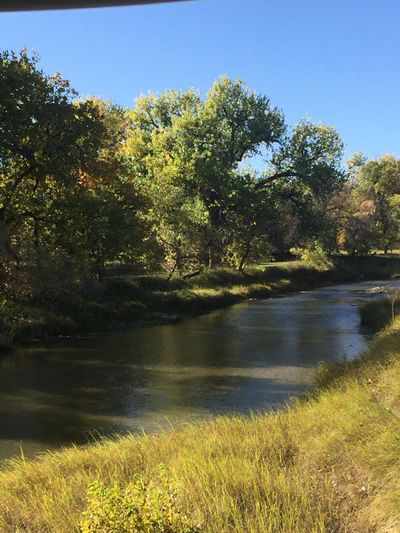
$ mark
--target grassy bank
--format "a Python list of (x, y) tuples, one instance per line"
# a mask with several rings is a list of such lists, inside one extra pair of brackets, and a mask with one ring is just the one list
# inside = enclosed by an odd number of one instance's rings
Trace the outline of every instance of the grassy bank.
[[(87, 488), (94, 481), (100, 482), (95, 491), (92, 484), (90, 509), (86, 516), (86, 531), (124, 531), (120, 525), (114, 529), (95, 528), (94, 524), (105, 509), (118, 514), (132, 494), (120, 498), (125, 486), (139, 474), (142, 485), (157, 502), (162, 498), (146, 480), (165, 484), (160, 477), (160, 464), (164, 465), (168, 482), (173, 486), (175, 511), (184, 517), (184, 525), (164, 531), (196, 531), (189, 526), (200, 524), (202, 531), (215, 532), (305, 533), (320, 532), (400, 532), (400, 318), (392, 326), (376, 336), (366, 353), (358, 361), (322, 368), (319, 377), (321, 388), (308, 402), (297, 404), (281, 413), (242, 417), (219, 418), (212, 422), (157, 436), (134, 436), (77, 449), (72, 448), (34, 460), (12, 462), (0, 475), (0, 501), (1, 531), (55, 532), (78, 531), (83, 511), (88, 507)], [(112, 515), (112, 523), (117, 524), (121, 517)], [(106, 488), (115, 483), (113, 496)]]
[[(383, 329), (391, 323), (392, 319), (392, 305), (388, 298), (385, 299), (367, 302), (360, 306), (361, 323), (369, 332), (374, 333)], [(400, 301), (396, 301), (393, 310), (396, 315), (399, 314), (400, 308)]]
[(95, 333), (122, 328), (136, 324), (179, 320), (185, 317), (199, 314), (236, 303), (248, 298), (264, 298), (314, 288), (322, 285), (355, 280), (389, 278), (400, 271), (400, 257), (338, 257), (333, 261), (333, 265), (329, 270), (321, 272), (301, 261), (295, 261), (283, 263), (271, 263), (250, 268), (243, 274), (229, 269), (218, 269), (206, 272), (189, 280), (177, 279), (167, 280), (165, 275), (149, 275), (143, 276), (109, 273), (102, 285), (73, 295), (67, 295), (66, 300), (56, 301), (32, 302), (26, 306), (25, 313), (27, 317), (17, 336), (20, 340), (47, 335), (67, 335)]

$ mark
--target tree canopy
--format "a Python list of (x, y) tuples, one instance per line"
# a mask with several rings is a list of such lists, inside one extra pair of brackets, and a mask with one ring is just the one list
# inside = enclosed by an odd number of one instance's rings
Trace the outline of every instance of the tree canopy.
[(2, 291), (15, 298), (21, 290), (26, 297), (57, 297), (77, 284), (90, 281), (101, 282), (106, 264), (114, 262), (132, 264), (139, 271), (164, 269), (181, 275), (213, 266), (229, 265), (243, 271), (247, 262), (288, 256), (290, 248), (321, 246), (329, 253), (342, 249), (354, 254), (381, 248), (386, 252), (397, 245), (400, 228), (400, 162), (391, 154), (370, 162), (360, 153), (354, 155), (345, 167), (343, 160), (343, 142), (334, 127), (304, 119), (292, 127), (287, 124), (282, 110), (272, 104), (267, 96), (254, 92), (242, 81), (221, 77), (204, 97), (194, 89), (183, 91), (174, 90), (139, 97), (131, 110), (97, 98), (82, 98), (60, 74), (47, 75), (38, 67), (38, 58), (23, 52), (4, 52), (0, 54), (0, 268)]

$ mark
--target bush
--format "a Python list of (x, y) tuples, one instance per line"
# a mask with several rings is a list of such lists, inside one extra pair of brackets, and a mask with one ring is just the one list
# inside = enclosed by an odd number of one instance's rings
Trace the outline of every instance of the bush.
[[(371, 333), (376, 333), (390, 324), (392, 319), (392, 306), (389, 299), (387, 298), (381, 300), (375, 300), (363, 303), (360, 307), (361, 325), (367, 329)], [(398, 314), (400, 310), (400, 304), (396, 303), (394, 310), (395, 314)]]
[(318, 242), (315, 241), (303, 248), (291, 248), (290, 251), (293, 255), (298, 256), (303, 260), (310, 266), (321, 272), (329, 270), (333, 265), (332, 261), (329, 260), (327, 252), (324, 249)]
[(156, 482), (146, 479), (138, 474), (134, 480), (125, 487), (115, 484), (109, 488), (97, 480), (88, 487), (88, 508), (84, 511), (80, 525), (82, 533), (193, 533), (201, 531), (199, 524), (194, 526), (178, 506), (176, 489), (167, 478), (164, 470), (160, 468), (160, 473)]

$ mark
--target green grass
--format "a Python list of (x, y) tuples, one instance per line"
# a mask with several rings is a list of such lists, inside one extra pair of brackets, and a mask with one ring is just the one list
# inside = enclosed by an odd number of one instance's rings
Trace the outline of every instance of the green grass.
[(319, 374), (320, 389), (307, 402), (298, 402), (282, 412), (248, 417), (228, 417), (155, 436), (133, 436), (44, 455), (37, 459), (12, 461), (0, 474), (0, 501), (1, 531), (53, 532), (78, 531), (81, 517), (87, 506), (87, 488), (94, 480), (109, 486), (125, 487), (139, 475), (158, 480), (160, 464), (164, 465), (168, 478), (176, 489), (179, 507), (192, 524), (201, 524), (203, 531), (214, 532), (304, 533), (321, 532), (346, 532), (363, 533), (400, 531), (400, 321), (399, 317), (393, 326), (377, 335), (364, 355), (357, 361), (322, 368)]
[(271, 263), (250, 267), (244, 275), (236, 271), (228, 269), (215, 269), (188, 280), (176, 278), (168, 281), (165, 274), (149, 275), (109, 274), (102, 286), (83, 294), (78, 293), (60, 302), (32, 302), (26, 309), (28, 317), (19, 333), (19, 340), (48, 335), (66, 335), (96, 333), (124, 328), (136, 324), (179, 320), (188, 316), (193, 316), (236, 303), (248, 298), (265, 298), (312, 288), (341, 281), (351, 281), (363, 279), (382, 279), (391, 277), (400, 270), (400, 257), (378, 257), (339, 257), (334, 259), (332, 268), (323, 272), (318, 271), (300, 260), (283, 263)]

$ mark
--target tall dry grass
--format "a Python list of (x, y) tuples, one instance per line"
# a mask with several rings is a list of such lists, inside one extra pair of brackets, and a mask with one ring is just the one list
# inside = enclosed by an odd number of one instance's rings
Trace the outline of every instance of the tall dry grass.
[(0, 474), (0, 500), (1, 532), (25, 531), (38, 533), (78, 531), (82, 513), (87, 505), (87, 487), (94, 481), (125, 486), (139, 473), (150, 478), (157, 476), (161, 463), (177, 490), (178, 504), (193, 523), (200, 523), (203, 531), (214, 532), (301, 533), (324, 532), (400, 532), (400, 318), (391, 328), (378, 335), (360, 361), (323, 370), (321, 377), (324, 388), (305, 403), (300, 402), (282, 412), (246, 417), (220, 418), (204, 424), (155, 436), (133, 436), (43, 455), (35, 460), (12, 460)]

